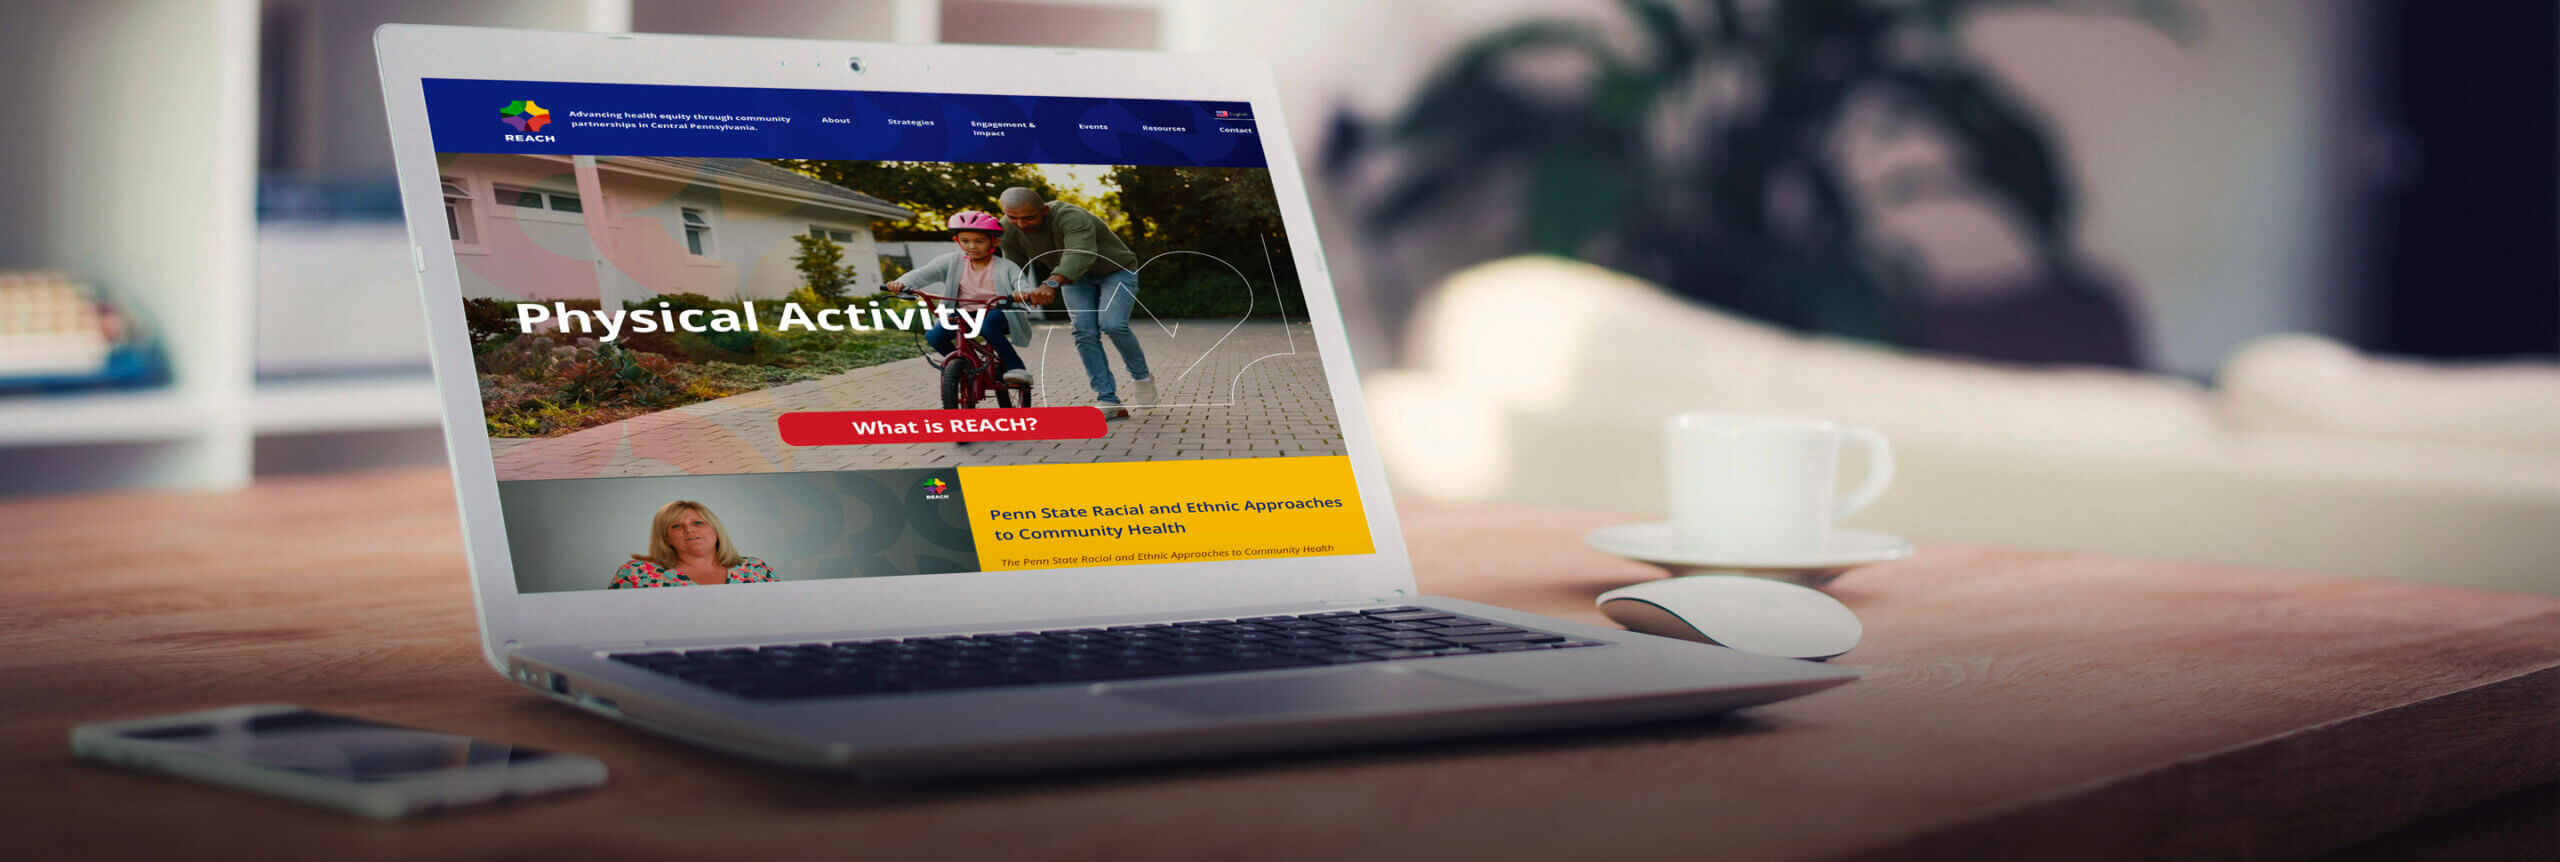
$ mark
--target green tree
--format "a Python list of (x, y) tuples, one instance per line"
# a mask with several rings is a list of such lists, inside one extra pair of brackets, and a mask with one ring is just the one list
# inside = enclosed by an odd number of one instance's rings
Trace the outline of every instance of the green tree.
[(803, 284), (820, 297), (831, 301), (839, 299), (855, 277), (854, 271), (843, 265), (843, 252), (840, 246), (827, 238), (814, 236), (796, 236), (799, 252), (794, 258), (795, 267), (800, 273)]
[(945, 219), (960, 210), (996, 211), (998, 194), (1008, 186), (1030, 187), (1051, 198), (1056, 193), (1032, 167), (1020, 164), (864, 161), (777, 159), (770, 163), (916, 211), (916, 217), (902, 222), (874, 224), (874, 236), (880, 239), (896, 241), (942, 238)]
[(1163, 239), (1166, 249), (1185, 248), (1221, 254), (1250, 252), (1249, 258), (1259, 260), (1262, 239), (1271, 242), (1276, 252), (1285, 244), (1280, 215), (1266, 169), (1252, 168), (1165, 166), (1115, 166), (1111, 175), (1118, 188), (1117, 202), (1133, 232), (1150, 240)]
[[(1121, 235), (1143, 260), (1174, 251), (1191, 251), (1218, 257), (1242, 272), (1258, 298), (1251, 306), (1258, 317), (1281, 312), (1294, 316), (1302, 313), (1297, 276), (1267, 169), (1256, 168), (1171, 166), (1115, 166), (1110, 177), (1119, 189), (1113, 195), (1128, 225)], [(1192, 255), (1175, 255), (1149, 265), (1147, 277), (1148, 306), (1161, 316), (1222, 316), (1243, 313), (1247, 306), (1235, 283), (1236, 271)], [(1269, 280), (1277, 276), (1281, 309), (1271, 302)]]
[[(1098, 194), (1089, 196), (1073, 189), (1059, 188), (1052, 190), (1043, 190), (1044, 199), (1073, 205), (1098, 217), (1116, 234), (1127, 237), (1131, 226), (1116, 189), (1106, 187)], [(1115, 178), (1106, 177), (1106, 183)]]

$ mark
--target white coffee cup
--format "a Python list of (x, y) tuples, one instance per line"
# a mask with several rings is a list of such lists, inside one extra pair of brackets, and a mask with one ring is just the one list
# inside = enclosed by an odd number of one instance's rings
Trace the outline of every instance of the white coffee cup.
[[(1735, 413), (1689, 413), (1673, 417), (1665, 427), (1670, 517), (1676, 546), (1681, 552), (1748, 560), (1777, 559), (1820, 552), (1827, 546), (1834, 523), (1876, 502), (1892, 481), (1895, 466), (1888, 441), (1876, 431), (1811, 419)], [(1869, 475), (1854, 490), (1835, 500), (1838, 456), (1843, 442), (1853, 442), (1868, 450)]]

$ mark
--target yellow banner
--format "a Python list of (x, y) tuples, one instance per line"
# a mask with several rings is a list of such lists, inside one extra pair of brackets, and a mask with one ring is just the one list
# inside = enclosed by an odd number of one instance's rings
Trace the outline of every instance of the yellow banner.
[(985, 571), (1232, 560), (1371, 553), (1374, 549), (1347, 457), (1323, 456), (1218, 460), (958, 467), (962, 497), (968, 505), (980, 568)]

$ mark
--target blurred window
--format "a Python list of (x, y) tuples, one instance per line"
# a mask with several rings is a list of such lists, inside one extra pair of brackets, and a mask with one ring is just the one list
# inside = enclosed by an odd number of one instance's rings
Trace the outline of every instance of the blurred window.
[(693, 208), (681, 208), (681, 215), (687, 247), (692, 255), (707, 256), (712, 255), (714, 247), (711, 237), (711, 228), (701, 210)]
[(826, 239), (839, 244), (849, 244), (852, 240), (852, 232), (846, 229), (817, 225), (812, 225), (809, 229), (809, 237)]
[(459, 244), (476, 244), (476, 232), (474, 226), (473, 199), (468, 190), (456, 179), (449, 177), (440, 178), (446, 218), (450, 239)]
[(500, 201), (522, 209), (545, 210), (567, 213), (582, 213), (582, 204), (578, 197), (571, 194), (549, 193), (513, 186), (499, 185), (494, 187), (495, 197)]
[(543, 208), (539, 193), (519, 187), (503, 185), (494, 185), (492, 194), (499, 203), (520, 208), (539, 210)]

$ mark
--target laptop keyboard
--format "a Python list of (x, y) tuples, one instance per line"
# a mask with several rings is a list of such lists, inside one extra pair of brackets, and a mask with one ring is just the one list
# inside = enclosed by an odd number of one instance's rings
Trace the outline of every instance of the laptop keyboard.
[(759, 700), (825, 697), (1129, 679), (1597, 646), (1595, 642), (1416, 607), (1096, 628), (713, 649), (619, 653), (610, 658), (744, 698)]

